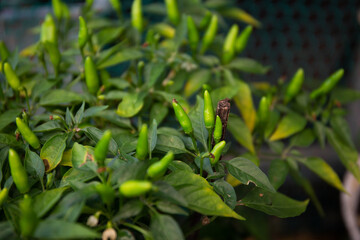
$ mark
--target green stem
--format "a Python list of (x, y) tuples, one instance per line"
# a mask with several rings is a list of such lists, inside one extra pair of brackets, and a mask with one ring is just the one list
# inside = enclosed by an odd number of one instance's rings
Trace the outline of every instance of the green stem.
[[(187, 237), (204, 226), (201, 221), (193, 227), (188, 233), (187, 232), (185, 237)], [(210, 220), (209, 224), (217, 218), (217, 216), (212, 216), (210, 219)]]
[(198, 156), (200, 154), (199, 150), (197, 146), (196, 140), (193, 131), (190, 135), (190, 136), (192, 140), (193, 145), (196, 153)]
[(210, 128), (208, 130), (208, 148), (209, 152), (211, 149), (212, 135), (213, 130), (214, 129)]
[(146, 231), (140, 227), (133, 224), (128, 223), (126, 222), (122, 222), (122, 225), (126, 226), (135, 230), (141, 233), (145, 238), (146, 239), (152, 239), (152, 237), (149, 233), (149, 232)]
[(203, 163), (204, 159), (205, 158), (201, 157), (200, 162), (200, 174), (201, 178), (203, 174)]
[(28, 93), (26, 88), (24, 86), (23, 89), (25, 93), (26, 102), (28, 110), (29, 115), (31, 115), (31, 110), (30, 106)]

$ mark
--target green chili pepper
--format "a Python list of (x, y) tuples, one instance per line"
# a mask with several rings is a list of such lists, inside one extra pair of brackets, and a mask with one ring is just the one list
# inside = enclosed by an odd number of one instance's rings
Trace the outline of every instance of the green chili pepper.
[(212, 15), (210, 23), (204, 35), (202, 42), (202, 46), (200, 52), (203, 53), (205, 52), (212, 43), (216, 35), (218, 26), (218, 18), (216, 15)]
[(52, 4), (54, 15), (55, 15), (57, 19), (61, 19), (63, 15), (63, 11), (62, 4), (61, 0), (52, 0)]
[(88, 31), (88, 29), (85, 21), (82, 16), (79, 16), (79, 29), (78, 38), (78, 42), (80, 49), (84, 48), (89, 38)]
[(21, 119), (17, 117), (16, 120), (17, 127), (21, 134), (24, 140), (28, 142), (34, 149), (36, 149), (40, 148), (40, 143), (38, 138), (32, 131), (28, 126), (28, 125), (24, 123)]
[(121, 13), (121, 4), (120, 0), (109, 0), (113, 8), (119, 16), (123, 15)]
[(165, 0), (167, 11), (168, 17), (172, 24), (177, 25), (180, 21), (180, 16), (178, 8), (177, 1), (175, 0)]
[(140, 0), (134, 0), (132, 5), (131, 12), (131, 18), (132, 26), (138, 30), (140, 32), (142, 32), (143, 28), (143, 23), (142, 6), (142, 1)]
[(148, 142), (148, 129), (147, 124), (143, 124), (140, 131), (136, 149), (136, 157), (140, 160), (145, 160), (145, 159), (147, 156), (149, 151)]
[(258, 122), (261, 127), (264, 127), (266, 124), (269, 118), (270, 112), (270, 105), (268, 100), (267, 97), (263, 96), (260, 101), (259, 105), (258, 114), (258, 118), (257, 118), (259, 122)]
[(45, 42), (48, 41), (57, 45), (57, 32), (55, 23), (51, 15), (49, 14), (47, 14), (44, 21), (41, 26), (41, 42)]
[(104, 184), (100, 183), (96, 185), (95, 188), (97, 192), (100, 196), (102, 200), (105, 204), (110, 205), (112, 204), (115, 198), (115, 193), (114, 189), (110, 186), (106, 184)]
[(101, 138), (96, 145), (94, 151), (95, 160), (97, 161), (100, 167), (102, 167), (106, 164), (104, 164), (106, 156), (107, 156), (109, 145), (112, 135), (110, 130), (106, 130), (108, 131), (105, 131)]
[(176, 100), (177, 99), (173, 99), (172, 103), (174, 110), (176, 116), (185, 133), (187, 134), (191, 134), (193, 131), (192, 124), (189, 117), (188, 116), (182, 107)]
[(150, 181), (142, 180), (129, 180), (120, 185), (119, 189), (120, 193), (126, 197), (137, 197), (142, 195), (148, 192), (152, 189), (152, 184)]
[(174, 158), (174, 155), (172, 151), (169, 151), (161, 160), (152, 164), (147, 170), (147, 175), (152, 178), (158, 178), (164, 175), (166, 171), (168, 166)]
[(211, 97), (207, 89), (204, 92), (204, 118), (205, 126), (207, 129), (211, 129), (214, 127), (215, 121), (215, 116), (212, 101)]
[(0, 207), (2, 206), (7, 199), (8, 195), (8, 190), (7, 188), (3, 188), (0, 192)]
[(200, 29), (205, 29), (207, 27), (211, 20), (212, 15), (210, 11), (206, 11), (205, 15), (201, 20), (199, 26)]
[(302, 68), (299, 68), (295, 74), (294, 75), (287, 88), (285, 93), (284, 102), (287, 103), (293, 99), (299, 92), (301, 90), (304, 80), (304, 72)]
[(62, 17), (65, 19), (69, 19), (70, 17), (70, 13), (69, 9), (65, 3), (61, 2), (62, 13)]
[(16, 151), (12, 149), (9, 149), (8, 158), (12, 177), (15, 184), (20, 193), (25, 193), (29, 191), (30, 187), (28, 181), (28, 177), (25, 169), (21, 162), (20, 158)]
[(329, 92), (335, 87), (339, 80), (343, 77), (344, 73), (344, 69), (340, 69), (338, 70), (327, 78), (320, 87), (311, 92), (310, 97), (312, 99), (314, 99), (321, 95), (327, 94)]
[(10, 53), (7, 47), (3, 41), (0, 41), (0, 56), (2, 61), (6, 61), (7, 59), (10, 55)]
[(215, 165), (219, 160), (223, 150), (226, 144), (226, 143), (224, 140), (220, 142), (215, 145), (212, 150), (211, 153), (213, 156), (214, 157), (210, 157), (210, 161), (212, 165)]
[(87, 87), (89, 92), (94, 95), (96, 94), (99, 88), (99, 78), (97, 72), (96, 67), (91, 57), (87, 56), (89, 57), (86, 57), (84, 66), (85, 72), (85, 78)]
[(53, 43), (48, 41), (45, 41), (44, 44), (47, 52), (48, 52), (50, 59), (50, 60), (52, 63), (55, 71), (55, 75), (59, 74), (58, 73), (60, 63), (61, 59), (61, 55), (59, 50), (57, 46)]
[(195, 24), (191, 16), (187, 16), (187, 21), (188, 33), (189, 43), (190, 47), (193, 52), (196, 52), (198, 46), (199, 40), (199, 34)]
[(19, 222), (21, 233), (22, 236), (26, 238), (31, 237), (36, 228), (36, 227), (38, 223), (38, 219), (33, 207), (32, 200), (28, 195), (25, 195), (23, 200), (19, 202), (20, 212), (20, 217)]
[(215, 127), (213, 134), (215, 144), (219, 143), (220, 139), (221, 141), (222, 135), (222, 123), (221, 119), (217, 114), (216, 118)]
[(5, 62), (4, 65), (4, 73), (7, 80), (7, 81), (13, 90), (18, 91), (20, 87), (20, 81), (14, 70), (12, 69), (11, 65), (7, 62)]
[(238, 26), (234, 24), (229, 31), (226, 37), (223, 47), (223, 52), (222, 59), (224, 64), (226, 64), (230, 62), (234, 57), (235, 53), (235, 46), (236, 40), (238, 33)]
[(236, 42), (235, 47), (237, 52), (240, 53), (244, 50), (247, 44), (249, 38), (252, 32), (253, 28), (252, 26), (247, 26), (241, 33), (237, 39)]

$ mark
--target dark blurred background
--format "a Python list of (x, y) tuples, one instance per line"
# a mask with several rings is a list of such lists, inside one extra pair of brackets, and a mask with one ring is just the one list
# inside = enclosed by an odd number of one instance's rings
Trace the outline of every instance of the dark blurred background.
[[(245, 81), (268, 81), (273, 82), (282, 77), (290, 78), (300, 66), (304, 69), (307, 83), (311, 85), (313, 79), (323, 80), (338, 68), (344, 68), (346, 73), (345, 78), (340, 82), (343, 86), (360, 89), (360, 67), (359, 63), (360, 57), (359, 45), (360, 41), (360, 0), (245, 0), (237, 2), (238, 6), (262, 22), (262, 27), (255, 30), (243, 55), (257, 60), (263, 64), (272, 66), (272, 70), (266, 76), (252, 75), (247, 75)], [(268, 217), (270, 224), (267, 228), (259, 227), (259, 231), (268, 231), (272, 239), (349, 239), (340, 214), (339, 192), (326, 184), (313, 174), (303, 169), (303, 173), (312, 183), (326, 214), (324, 218), (320, 217), (313, 205), (310, 204), (307, 211), (299, 217), (284, 220), (272, 217)], [(12, 51), (17, 48), (20, 50), (34, 42), (38, 39), (38, 35), (32, 33), (34, 29), (43, 19), (45, 14), (52, 11), (51, 1), (41, 0), (14, 0), (10, 1), (0, 0), (0, 39), (4, 41)], [(201, 231), (200, 236), (216, 239), (243, 239), (242, 226), (222, 220), (212, 223)], [(342, 179), (345, 171), (333, 151), (326, 149), (315, 148), (306, 150), (308, 155), (323, 157), (336, 171)], [(349, 115), (348, 120), (356, 143), (359, 147), (358, 135), (360, 124), (360, 108), (359, 103), (353, 103), (349, 108)], [(279, 190), (296, 199), (301, 200), (306, 198), (305, 193), (289, 179)], [(83, 1), (77, 0), (69, 1), (63, 0), (69, 7), (73, 18), (77, 18)], [(94, 0), (94, 6), (102, 14), (108, 14), (111, 10), (107, 0)], [(122, 1), (125, 12), (129, 13), (132, 0)], [(222, 225), (223, 233), (214, 232), (215, 225)], [(144, 5), (159, 1), (143, 0)], [(242, 23), (238, 23), (241, 29), (246, 25)], [(266, 171), (267, 164), (261, 167)]]

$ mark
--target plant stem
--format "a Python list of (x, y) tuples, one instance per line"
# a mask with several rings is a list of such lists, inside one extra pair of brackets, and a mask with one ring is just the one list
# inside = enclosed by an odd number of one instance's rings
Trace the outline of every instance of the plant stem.
[(195, 137), (193, 131), (190, 135), (190, 136), (192, 140), (193, 145), (197, 155), (201, 154), (200, 153), (198, 149)]
[(200, 162), (200, 174), (201, 178), (203, 174), (203, 163), (204, 159), (205, 158), (201, 157)]
[(213, 130), (214, 129), (210, 128), (208, 130), (208, 151), (212, 150), (211, 149), (212, 135)]

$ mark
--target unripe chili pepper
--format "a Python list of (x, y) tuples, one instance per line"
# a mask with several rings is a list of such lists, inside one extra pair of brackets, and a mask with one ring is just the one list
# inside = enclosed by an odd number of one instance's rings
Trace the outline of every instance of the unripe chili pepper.
[(235, 47), (237, 52), (240, 53), (244, 50), (247, 44), (249, 38), (252, 32), (253, 28), (252, 26), (247, 26), (241, 33), (238, 38), (237, 38)]
[(55, 44), (48, 41), (47, 41), (45, 42), (44, 43), (45, 47), (47, 52), (48, 52), (49, 56), (55, 70), (55, 74), (57, 75), (59, 67), (60, 62), (61, 60), (61, 56), (60, 52), (58, 48)]
[(174, 158), (174, 155), (172, 151), (169, 151), (161, 160), (152, 164), (147, 170), (147, 175), (152, 178), (156, 178), (160, 177), (164, 175), (166, 171), (168, 166)]
[(109, 0), (113, 8), (117, 13), (120, 17), (121, 15), (121, 4), (120, 0)]
[(295, 74), (294, 75), (287, 88), (285, 93), (284, 102), (287, 103), (290, 101), (298, 94), (302, 87), (304, 79), (304, 72), (302, 68), (299, 68)]
[(28, 238), (26, 237), (31, 237), (36, 228), (38, 221), (37, 216), (35, 212), (33, 207), (32, 200), (28, 195), (25, 195), (23, 200), (19, 202), (20, 212), (20, 217), (19, 222), (21, 233), (22, 236)]
[(223, 52), (222, 59), (224, 64), (226, 64), (230, 62), (233, 58), (235, 54), (235, 46), (236, 40), (238, 33), (238, 26), (235, 24), (234, 24), (229, 31), (226, 37), (223, 47)]
[(38, 138), (32, 131), (28, 126), (28, 125), (24, 123), (21, 119), (17, 117), (16, 119), (16, 123), (17, 127), (25, 141), (29, 143), (32, 147), (36, 149), (40, 148), (40, 143)]
[(190, 47), (193, 52), (196, 52), (199, 41), (199, 34), (195, 24), (191, 16), (187, 16), (187, 21), (188, 33), (189, 43)]
[(52, 0), (52, 4), (54, 15), (55, 15), (57, 19), (61, 19), (63, 15), (63, 11), (62, 4), (61, 0)]
[(89, 92), (94, 95), (96, 94), (99, 88), (99, 78), (97, 72), (96, 67), (91, 57), (87, 56), (89, 57), (86, 57), (84, 66), (85, 72), (85, 78), (87, 87)]
[(8, 190), (7, 188), (3, 188), (0, 192), (0, 208), (6, 200), (8, 196)]
[(317, 98), (318, 96), (326, 94), (332, 90), (336, 85), (341, 78), (342, 78), (344, 74), (344, 70), (342, 69), (340, 69), (338, 70), (327, 78), (320, 87), (316, 89), (310, 94), (310, 98), (313, 99)]
[(120, 185), (119, 189), (120, 193), (126, 197), (137, 197), (142, 195), (148, 192), (152, 189), (152, 184), (150, 181), (142, 180), (129, 180)]
[(140, 131), (136, 149), (136, 157), (140, 160), (145, 160), (145, 159), (147, 156), (149, 151), (148, 140), (148, 129), (147, 124), (143, 124)]
[(115, 192), (113, 188), (109, 185), (101, 183), (100, 183), (96, 185), (95, 188), (97, 192), (100, 196), (102, 200), (105, 204), (110, 205), (112, 204), (115, 198)]
[(41, 26), (41, 42), (43, 42), (43, 43), (47, 41), (54, 43), (56, 46), (57, 44), (57, 32), (55, 23), (51, 15), (49, 14), (47, 14), (44, 21)]
[(221, 119), (217, 114), (216, 118), (215, 127), (213, 134), (215, 144), (216, 144), (221, 140), (222, 136), (222, 123)]
[(3, 41), (0, 41), (0, 55), (1, 59), (3, 62), (7, 60), (6, 59), (10, 56), (10, 53), (7, 47)]
[(173, 99), (172, 103), (174, 110), (176, 116), (185, 133), (187, 134), (191, 134), (193, 131), (192, 124), (189, 117), (188, 116), (182, 107), (176, 100), (177, 99)]
[(140, 32), (142, 32), (143, 28), (143, 22), (142, 5), (142, 1), (140, 0), (134, 0), (132, 5), (131, 12), (131, 18), (132, 26), (138, 30)]
[(258, 117), (259, 125), (263, 127), (264, 127), (267, 122), (269, 118), (270, 112), (270, 105), (268, 100), (267, 97), (263, 96), (260, 101), (259, 106), (258, 113)]
[(112, 135), (110, 130), (106, 130), (108, 131), (105, 131), (101, 138), (96, 145), (94, 151), (95, 160), (97, 161), (100, 167), (102, 167), (104, 166), (104, 162), (108, 152), (109, 145)]
[(211, 19), (212, 15), (210, 11), (206, 11), (205, 15), (201, 20), (199, 26), (200, 29), (205, 29), (208, 25)]
[(207, 89), (204, 92), (204, 118), (205, 126), (207, 129), (211, 129), (214, 127), (215, 121), (215, 117), (214, 110), (211, 97)]
[(80, 49), (84, 48), (87, 42), (89, 37), (88, 33), (88, 29), (85, 21), (83, 17), (81, 16), (79, 16), (79, 29), (78, 38), (78, 42)]
[(30, 187), (28, 181), (28, 177), (25, 169), (21, 162), (20, 158), (16, 151), (12, 149), (9, 149), (8, 157), (11, 174), (14, 182), (16, 186), (20, 193), (25, 193), (29, 191)]
[(12, 69), (11, 65), (7, 62), (5, 62), (4, 65), (4, 73), (7, 80), (7, 81), (13, 90), (18, 91), (20, 87), (20, 81), (14, 70)]
[(171, 23), (174, 23), (172, 24), (177, 25), (180, 21), (180, 16), (178, 8), (177, 1), (175, 0), (165, 0), (167, 11), (168, 17)]
[(70, 13), (69, 9), (65, 3), (61, 2), (62, 13), (62, 17), (65, 19), (69, 19), (70, 17)]
[(202, 46), (200, 52), (203, 53), (205, 52), (212, 43), (216, 35), (218, 26), (218, 18), (216, 15), (212, 15), (210, 23), (204, 35), (202, 42)]
[(226, 143), (224, 140), (220, 142), (215, 145), (212, 150), (211, 153), (213, 156), (214, 157), (210, 157), (210, 161), (212, 165), (215, 165), (219, 160), (223, 150), (226, 144)]

